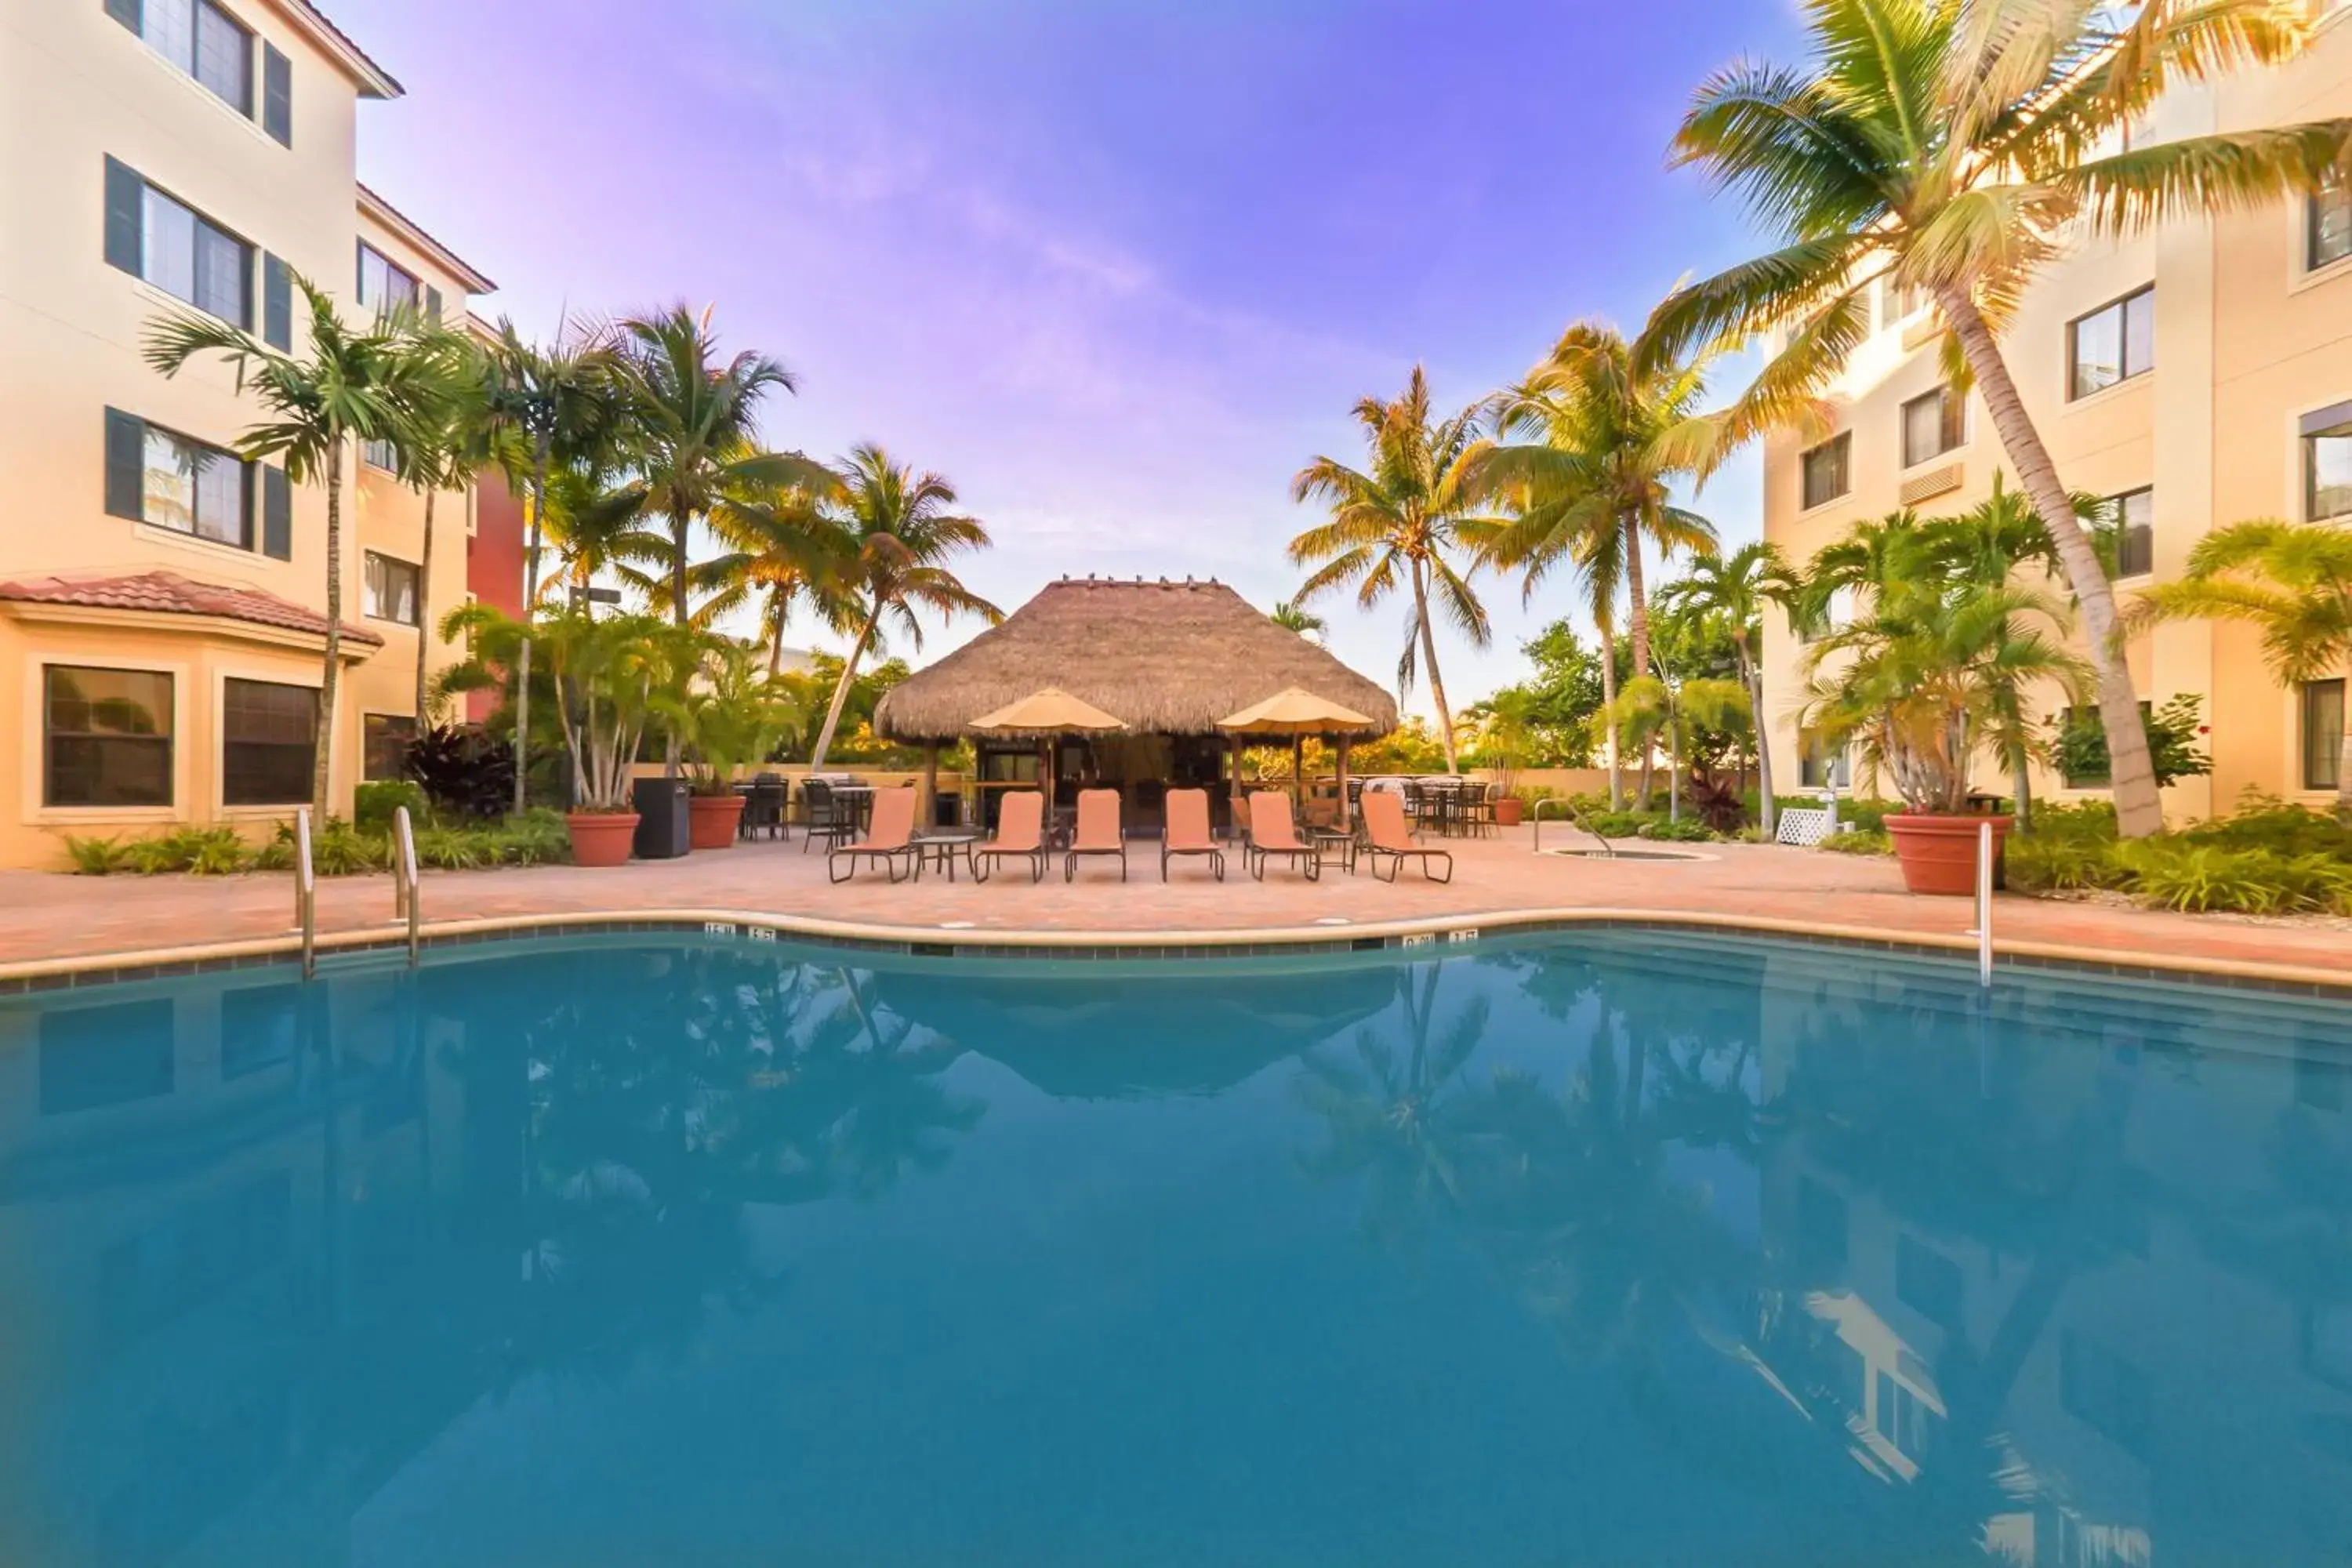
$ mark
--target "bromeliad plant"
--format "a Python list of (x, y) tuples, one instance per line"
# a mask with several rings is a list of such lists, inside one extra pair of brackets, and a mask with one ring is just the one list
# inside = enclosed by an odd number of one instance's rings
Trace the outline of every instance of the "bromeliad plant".
[(2077, 701), (2092, 684), (2090, 667), (2063, 646), (2064, 606), (2049, 594), (2012, 584), (1990, 584), (1939, 564), (1934, 532), (1899, 518), (1875, 529), (1856, 553), (1868, 563), (1847, 579), (1868, 593), (1867, 605), (1847, 626), (1831, 629), (1808, 649), (1809, 686), (1799, 721), (1809, 741), (1832, 748), (1855, 746), (1869, 774), (1888, 779), (1911, 813), (1927, 816), (1958, 814), (1967, 807), (1973, 760), (1981, 752), (2004, 757), (2018, 741), (2019, 692), (2039, 682), (2053, 682)]

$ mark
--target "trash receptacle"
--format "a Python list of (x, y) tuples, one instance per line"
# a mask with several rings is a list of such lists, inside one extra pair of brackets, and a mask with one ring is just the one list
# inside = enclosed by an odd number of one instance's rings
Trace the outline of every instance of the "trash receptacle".
[(641, 819), (633, 840), (635, 857), (642, 859), (671, 858), (687, 855), (690, 845), (690, 816), (688, 783), (682, 779), (656, 778), (636, 780), (633, 789), (633, 803)]

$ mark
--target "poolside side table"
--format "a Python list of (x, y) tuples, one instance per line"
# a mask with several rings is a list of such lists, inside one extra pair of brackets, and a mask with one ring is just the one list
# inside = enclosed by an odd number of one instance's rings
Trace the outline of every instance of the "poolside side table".
[(1340, 868), (1352, 875), (1356, 868), (1356, 838), (1352, 830), (1330, 826), (1309, 826), (1303, 829), (1303, 837), (1316, 852), (1318, 866), (1328, 862), (1336, 849)]
[(925, 867), (935, 865), (944, 869), (950, 883), (956, 879), (956, 858), (961, 852), (966, 871), (974, 871), (973, 850), (984, 838), (978, 829), (938, 829), (915, 836), (912, 842), (917, 850), (917, 877), (919, 880)]

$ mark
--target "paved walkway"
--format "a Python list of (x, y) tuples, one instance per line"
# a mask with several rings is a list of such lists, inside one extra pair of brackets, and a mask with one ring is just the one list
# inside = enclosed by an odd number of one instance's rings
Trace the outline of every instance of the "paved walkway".
[[(1908, 896), (1891, 860), (1761, 846), (1712, 846), (1697, 863), (1603, 861), (1533, 854), (1524, 827), (1485, 841), (1454, 844), (1458, 871), (1450, 887), (1428, 883), (1410, 870), (1393, 886), (1331, 868), (1318, 884), (1276, 868), (1255, 883), (1232, 857), (1227, 882), (1214, 883), (1200, 862), (1180, 863), (1171, 884), (1159, 881), (1156, 845), (1140, 841), (1130, 849), (1130, 881), (1121, 886), (1115, 863), (1083, 862), (1075, 884), (1001, 875), (982, 886), (929, 873), (919, 883), (890, 886), (877, 874), (828, 886), (823, 854), (768, 842), (603, 871), (563, 867), (426, 874), (424, 908), (428, 922), (601, 912), (719, 911), (894, 928), (918, 939), (944, 931), (1132, 933), (1265, 931), (1580, 910), (1801, 922), (1862, 935), (1960, 937), (1972, 923), (1971, 901)], [(290, 877), (101, 879), (0, 871), (0, 966), (283, 937), (293, 922)], [(2002, 942), (2095, 961), (2170, 960), (2352, 973), (2352, 933), (2339, 924), (2188, 916), (2105, 905), (2002, 897), (1994, 924)], [(390, 931), (394, 892), (387, 876), (322, 880), (318, 905), (321, 932)], [(1562, 845), (1571, 837), (1552, 826), (1546, 843)]]

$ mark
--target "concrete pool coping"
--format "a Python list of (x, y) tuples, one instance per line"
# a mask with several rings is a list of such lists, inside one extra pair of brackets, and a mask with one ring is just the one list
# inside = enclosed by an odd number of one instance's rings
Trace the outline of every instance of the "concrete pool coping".
[[(1342, 923), (1150, 931), (982, 928), (952, 923), (917, 925), (838, 920), (746, 908), (670, 906), (471, 917), (425, 923), (420, 945), (430, 949), (582, 934), (670, 932), (796, 942), (934, 958), (1220, 959), (1389, 949), (1437, 951), (1480, 938), (1591, 929), (1697, 931), (1795, 940), (1819, 945), (1970, 958), (1979, 951), (1974, 937), (1747, 914), (1639, 907), (1570, 906), (1504, 910)], [(2316, 966), (1995, 938), (1995, 959), (2015, 966), (2110, 977), (2221, 983), (2235, 987), (2352, 1000), (2352, 973)], [(300, 956), (299, 934), (290, 930), (279, 935), (0, 963), (0, 996), (291, 963)], [(320, 961), (404, 951), (404, 927), (387, 923), (320, 933), (314, 943)]]

